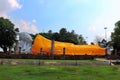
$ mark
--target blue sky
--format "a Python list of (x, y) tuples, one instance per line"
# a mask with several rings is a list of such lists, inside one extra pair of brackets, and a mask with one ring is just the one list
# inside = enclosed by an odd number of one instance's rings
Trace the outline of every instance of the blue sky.
[(0, 0), (0, 16), (2, 16), (10, 19), (16, 25), (14, 26), (19, 28), (21, 32), (27, 32), (32, 33), (47, 32), (48, 30), (52, 30), (53, 32), (57, 32), (62, 28), (64, 27), (65, 28), (69, 31), (74, 30), (77, 34), (81, 34), (85, 37), (88, 37), (87, 41), (89, 42), (93, 42), (95, 38), (95, 36), (99, 36), (103, 38), (104, 38), (105, 34), (104, 26), (105, 27), (107, 27), (107, 35), (109, 40), (110, 33), (113, 32), (114, 25), (119, 19), (120, 21), (120, 9), (119, 11), (120, 5), (119, 6), (120, 1), (118, 0)]

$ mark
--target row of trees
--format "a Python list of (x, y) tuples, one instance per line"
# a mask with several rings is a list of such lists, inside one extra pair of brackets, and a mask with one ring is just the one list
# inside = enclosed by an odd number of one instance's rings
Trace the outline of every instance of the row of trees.
[[(3, 52), (7, 52), (8, 48), (10, 50), (13, 45), (16, 41), (16, 29), (14, 28), (14, 24), (8, 19), (6, 19), (2, 17), (0, 17), (0, 48), (1, 48), (5, 51)], [(60, 32), (54, 32), (53, 34), (52, 30), (50, 30), (46, 33), (38, 33), (40, 34), (47, 38), (52, 40), (53, 39), (57, 41), (68, 42), (76, 44), (86, 44), (86, 42), (83, 36), (81, 35), (76, 34), (74, 30), (70, 31), (72, 32), (67, 31), (67, 29), (65, 28), (63, 28), (58, 31)], [(118, 50), (116, 51), (120, 52), (120, 21), (118, 21), (115, 25), (114, 32), (111, 33), (111, 41), (108, 43), (111, 44), (113, 46), (114, 50)], [(31, 34), (31, 35), (33, 38), (34, 39), (36, 35)]]
[[(80, 35), (76, 34), (74, 30), (70, 31), (72, 32), (67, 31), (67, 29), (66, 28), (62, 28), (58, 31), (60, 32), (54, 32), (53, 34), (52, 30), (50, 30), (47, 32), (46, 33), (44, 32), (38, 33), (41, 35), (47, 38), (48, 39), (52, 40), (53, 38), (55, 41), (66, 42), (77, 44), (87, 44), (87, 43), (82, 35)], [(34, 40), (37, 34), (35, 35), (33, 34), (29, 34), (32, 36), (33, 40)]]
[(76, 34), (74, 30), (70, 31), (72, 32), (67, 31), (67, 29), (66, 28), (62, 28), (58, 31), (60, 32), (56, 32), (52, 33), (52, 30), (50, 30), (46, 33), (38, 33), (41, 35), (51, 40), (54, 39), (56, 41), (67, 42), (77, 44), (86, 44), (86, 42), (83, 36), (81, 35)]

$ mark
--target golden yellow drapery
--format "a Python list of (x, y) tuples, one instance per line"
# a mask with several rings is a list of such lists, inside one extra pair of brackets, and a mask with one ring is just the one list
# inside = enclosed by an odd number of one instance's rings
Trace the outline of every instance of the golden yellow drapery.
[[(71, 43), (61, 42), (55, 41), (54, 44), (54, 54), (57, 55), (62, 55), (63, 53), (63, 48), (67, 49), (66, 50), (66, 55), (105, 55), (105, 49), (100, 47), (97, 45), (75, 45)], [(51, 48), (51, 40), (48, 39), (40, 35), (37, 35), (34, 41), (34, 43), (31, 49), (31, 54), (39, 54), (40, 52), (40, 48), (42, 48), (42, 49), (45, 53), (50, 54)]]

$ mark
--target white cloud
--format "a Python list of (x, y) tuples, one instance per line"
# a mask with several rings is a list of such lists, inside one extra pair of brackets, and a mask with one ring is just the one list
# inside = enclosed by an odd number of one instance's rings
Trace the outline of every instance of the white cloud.
[[(14, 11), (12, 10), (21, 9), (22, 7), (23, 6), (18, 3), (20, 1), (18, 0), (0, 0), (0, 17), (10, 18), (9, 13), (10, 12)], [(26, 21), (22, 19), (22, 20), (17, 21), (13, 21), (15, 25), (15, 27), (18, 27), (22, 33), (23, 32), (36, 33), (38, 32), (37, 26), (36, 26), (33, 24), (37, 21), (34, 19), (30, 22)], [(17, 20), (16, 18), (15, 20)], [(13, 20), (14, 20), (14, 19), (13, 18)]]
[(8, 13), (13, 10), (16, 9), (20, 9), (22, 7), (18, 2), (18, 0), (0, 0), (0, 17), (4, 17), (9, 18), (8, 15), (9, 17)]
[(20, 30), (20, 32), (24, 32), (33, 33), (38, 33), (37, 25), (36, 27), (32, 22), (24, 21), (26, 20), (21, 20), (17, 23), (16, 24), (16, 28), (17, 26)]
[(36, 23), (36, 20), (34, 19), (31, 21), (34, 23)]
[(3, 12), (4, 13), (0, 12), (0, 17), (9, 18), (9, 16), (7, 14)]
[(8, 0), (9, 3), (11, 8), (19, 8), (19, 10), (22, 6), (16, 1), (18, 0)]
[(38, 31), (37, 26), (33, 25), (31, 25), (31, 28), (34, 33), (38, 33)]

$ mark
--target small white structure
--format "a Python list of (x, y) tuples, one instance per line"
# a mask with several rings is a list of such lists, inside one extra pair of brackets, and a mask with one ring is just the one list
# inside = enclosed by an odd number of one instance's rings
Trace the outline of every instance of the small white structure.
[(3, 52), (2, 48), (0, 48), (0, 52)]
[(21, 53), (30, 53), (31, 48), (32, 46), (32, 42), (33, 40), (31, 36), (29, 36), (31, 35), (26, 32), (22, 32), (20, 33), (19, 34), (19, 51), (21, 51)]

